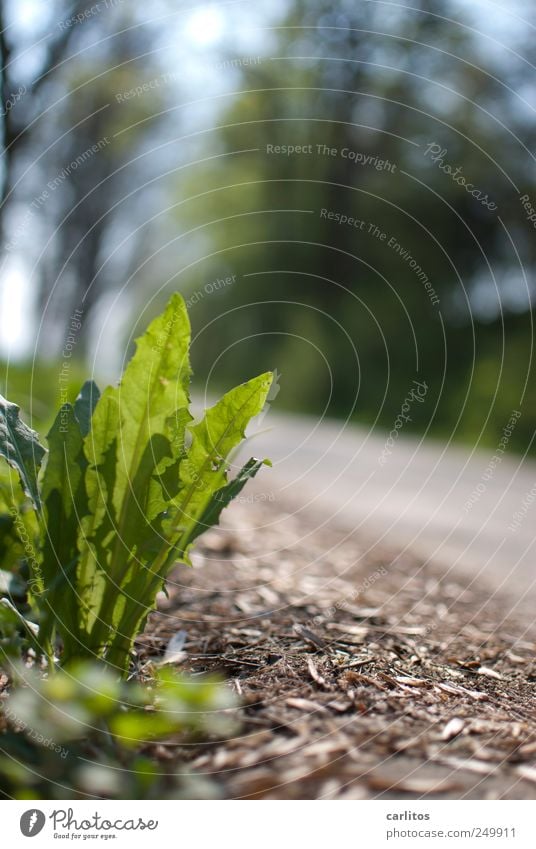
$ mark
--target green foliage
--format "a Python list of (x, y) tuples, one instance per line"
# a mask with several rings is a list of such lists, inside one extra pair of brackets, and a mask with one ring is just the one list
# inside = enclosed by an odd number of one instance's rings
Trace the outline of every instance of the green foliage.
[(157, 672), (147, 688), (134, 681), (125, 682), (101, 665), (87, 661), (77, 663), (46, 679), (35, 671), (22, 668), (17, 670), (18, 684), (13, 693), (3, 700), (0, 721), (5, 726), (0, 738), (0, 784), (4, 793), (15, 798), (83, 798), (88, 795), (110, 798), (205, 798), (215, 795), (215, 788), (195, 777), (186, 775), (183, 767), (176, 777), (168, 760), (164, 771), (150, 756), (150, 746), (163, 739), (231, 733), (236, 729), (235, 713), (236, 701), (231, 691), (213, 678), (191, 679), (177, 675), (168, 669)]
[(20, 418), (20, 408), (0, 396), (0, 456), (4, 457), (11, 466), (16, 469), (19, 475), (24, 492), (32, 501), (37, 509), (41, 508), (37, 483), (37, 479), (42, 460), (45, 454), (45, 450), (39, 443), (37, 434), (26, 425)]
[(38, 486), (37, 474), (44, 452), (35, 434), (20, 421), (17, 407), (3, 400), (0, 409), (0, 452), (19, 473), (24, 491), (35, 508), (42, 511), (37, 543), (38, 555), (29, 557), (33, 604), (39, 617), (39, 641), (52, 664), (56, 637), (61, 638), (61, 661), (64, 665), (82, 658), (98, 658), (125, 674), (134, 638), (140, 632), (172, 565), (177, 561), (188, 563), (188, 549), (203, 530), (218, 522), (222, 510), (260, 468), (263, 461), (250, 460), (231, 483), (228, 479), (229, 459), (244, 437), (247, 424), (262, 410), (273, 378), (269, 372), (231, 390), (195, 425), (191, 420), (188, 390), (191, 373), (189, 361), (190, 326), (183, 298), (174, 294), (163, 314), (153, 321), (141, 339), (118, 387), (108, 387), (101, 396), (94, 382), (86, 383), (74, 405), (63, 404), (47, 437), (49, 452)]
[[(7, 597), (0, 598), (0, 649), (10, 659), (17, 660), (23, 652), (31, 648), (39, 648), (37, 637), (38, 628), (35, 624), (25, 619)], [(10, 583), (8, 589), (12, 588)]]
[(88, 367), (74, 357), (69, 360), (69, 370), (61, 374), (60, 382), (57, 364), (51, 364), (48, 360), (40, 359), (28, 362), (8, 362), (0, 360), (0, 394), (19, 405), (25, 421), (34, 429), (41, 433), (49, 429), (55, 416), (59, 404), (75, 399), (86, 376)]
[(7, 463), (0, 467), (0, 565), (0, 595), (6, 594), (18, 603), (25, 598), (28, 588), (29, 574), (28, 561), (38, 554), (39, 542), (39, 523), (36, 512), (20, 486), (18, 476)]
[[(3, 481), (0, 481), (0, 561), (5, 571), (9, 572), (14, 569), (18, 569), (19, 564), (23, 554), (23, 550), (18, 532), (17, 531), (17, 526), (11, 505), (7, 487), (4, 490)], [(4, 586), (1, 591), (5, 592), (7, 591)]]

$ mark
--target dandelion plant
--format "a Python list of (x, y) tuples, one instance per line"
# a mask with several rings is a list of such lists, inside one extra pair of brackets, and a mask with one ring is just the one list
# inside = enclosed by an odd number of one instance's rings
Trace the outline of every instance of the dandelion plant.
[(188, 563), (188, 552), (198, 535), (218, 522), (222, 511), (266, 461), (251, 459), (233, 479), (229, 479), (229, 457), (243, 440), (248, 422), (262, 411), (273, 377), (266, 372), (229, 392), (195, 424), (190, 411), (190, 325), (183, 298), (175, 293), (163, 314), (154, 320), (140, 340), (118, 386), (107, 388), (101, 395), (94, 381), (86, 382), (74, 404), (63, 404), (47, 436), (48, 452), (40, 444), (37, 435), (21, 421), (17, 406), (0, 397), (0, 455), (18, 472), (26, 502), (39, 517), (36, 556), (30, 558), (32, 602), (38, 614), (38, 643), (53, 665), (57, 656), (63, 665), (93, 657), (126, 674), (135, 637), (140, 633), (171, 568), (177, 562)]

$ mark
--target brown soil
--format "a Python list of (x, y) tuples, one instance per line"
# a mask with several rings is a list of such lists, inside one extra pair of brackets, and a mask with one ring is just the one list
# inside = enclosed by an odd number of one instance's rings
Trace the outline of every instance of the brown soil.
[(162, 653), (171, 637), (180, 629), (187, 631), (186, 658), (179, 667), (195, 673), (217, 670), (242, 699), (240, 732), (230, 739), (158, 749), (162, 760), (179, 755), (196, 772), (213, 779), (227, 798), (305, 799), (434, 798), (536, 798), (535, 643), (530, 617), (515, 610), (506, 598), (493, 597), (482, 583), (465, 590), (458, 577), (446, 576), (412, 557), (383, 550), (367, 551), (362, 540), (305, 521), (266, 504), (236, 504), (227, 512), (225, 528), (206, 534), (194, 557), (194, 570), (180, 569), (139, 645), (141, 661)]

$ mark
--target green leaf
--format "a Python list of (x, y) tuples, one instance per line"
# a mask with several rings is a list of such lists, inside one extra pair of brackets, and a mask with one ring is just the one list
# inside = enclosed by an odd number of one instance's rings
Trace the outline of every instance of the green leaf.
[[(190, 326), (184, 300), (176, 293), (171, 299), (164, 313), (152, 322), (144, 336), (137, 340), (137, 349), (125, 372), (117, 392), (117, 396), (121, 411), (119, 460), (115, 497), (116, 507), (120, 520), (119, 533), (123, 531), (128, 518), (130, 503), (135, 498), (133, 482), (152, 438), (166, 435), (168, 419), (178, 410), (189, 408), (188, 390), (191, 373), (189, 361)], [(153, 470), (166, 455), (156, 450), (154, 454)], [(123, 498), (126, 488), (130, 489), (130, 497)], [(147, 480), (147, 470), (143, 475)], [(144, 495), (141, 490), (137, 495)]]
[[(100, 652), (120, 621), (127, 599), (125, 588), (134, 571), (140, 575), (140, 592), (142, 596), (145, 588), (143, 579), (150, 580), (151, 575), (144, 572), (145, 558), (142, 553), (150, 549), (159, 533), (152, 520), (167, 507), (168, 499), (164, 494), (163, 472), (181, 459), (184, 448), (184, 428), (191, 417), (188, 411), (189, 400), (188, 389), (191, 372), (189, 361), (190, 327), (184, 300), (177, 293), (171, 299), (164, 313), (153, 321), (144, 336), (137, 340), (137, 349), (125, 372), (119, 387), (105, 392), (95, 409), (91, 433), (86, 439), (86, 450), (91, 468), (88, 479), (95, 473), (97, 480), (88, 485), (93, 494), (92, 508), (96, 498), (95, 486), (107, 513), (96, 522), (100, 537), (93, 536), (100, 567), (105, 573), (106, 586), (99, 601), (98, 617), (92, 637), (92, 645)], [(115, 440), (115, 462), (105, 480), (94, 447), (111, 447)], [(113, 400), (117, 406), (117, 422), (102, 432), (103, 404)], [(175, 416), (175, 432), (169, 427)], [(93, 451), (87, 451), (90, 443), (94, 446)]]
[(94, 381), (89, 380), (84, 383), (74, 405), (74, 414), (78, 422), (82, 436), (87, 436), (91, 428), (91, 421), (93, 413), (100, 396), (100, 390)]
[(254, 478), (263, 465), (271, 465), (268, 460), (258, 460), (252, 457), (243, 467), (239, 472), (234, 479), (215, 492), (202, 515), (198, 519), (196, 526), (190, 535), (188, 542), (190, 544), (201, 534), (207, 529), (218, 524), (222, 511), (238, 496), (250, 479)]
[(117, 453), (117, 442), (120, 418), (116, 390), (108, 387), (100, 398), (92, 418), (92, 428), (84, 441), (84, 450), (88, 464), (85, 476), (85, 482), (88, 501), (88, 514), (81, 520), (78, 541), (80, 555), (77, 573), (79, 601), (79, 615), (88, 653), (99, 653), (99, 645), (94, 642), (91, 632), (97, 622), (100, 608), (108, 582), (108, 562), (110, 555), (110, 545), (114, 538), (116, 519), (113, 504), (113, 495), (116, 477)]
[(197, 536), (196, 527), (214, 495), (226, 482), (226, 462), (230, 454), (245, 437), (246, 428), (252, 418), (260, 413), (265, 403), (272, 381), (272, 373), (265, 373), (231, 390), (214, 406), (207, 411), (202, 421), (190, 428), (193, 439), (187, 458), (181, 465), (181, 479), (183, 486), (176, 506), (175, 521), (181, 534), (176, 542), (181, 552), (185, 552), (192, 539)]
[[(191, 427), (192, 443), (179, 467), (180, 479), (179, 495), (170, 507), (169, 516), (162, 523), (163, 542), (159, 554), (145, 567), (132, 568), (128, 574), (123, 595), (129, 602), (115, 608), (115, 614), (120, 613), (120, 619), (114, 618), (116, 633), (109, 652), (109, 661), (120, 666), (128, 654), (135, 634), (142, 626), (155, 603), (156, 595), (175, 559), (185, 560), (188, 548), (197, 535), (207, 528), (203, 518), (216, 492), (226, 486), (227, 457), (244, 437), (247, 423), (263, 409), (273, 376), (267, 373), (233, 389), (208, 411), (200, 423)], [(219, 518), (220, 510), (215, 509), (208, 514)]]
[(4, 513), (0, 517), (0, 562), (8, 573), (19, 568), (24, 552), (17, 531), (13, 515)]
[(43, 611), (43, 618), (40, 635), (45, 640), (49, 639), (56, 622), (66, 649), (72, 640), (78, 641), (80, 623), (78, 589), (76, 585), (76, 569), (79, 557), (78, 538), (80, 522), (89, 513), (84, 478), (87, 461), (84, 455), (82, 432), (73, 407), (66, 403), (60, 410), (47, 437), (49, 452), (42, 483), (42, 494), (46, 518), (46, 529), (43, 542), (42, 569), (45, 594), (39, 601)]
[(24, 492), (30, 498), (37, 509), (41, 507), (37, 481), (39, 470), (46, 450), (40, 445), (37, 434), (20, 419), (20, 408), (0, 395), (0, 453), (7, 461), (18, 472)]
[[(115, 454), (120, 422), (120, 415), (119, 406), (115, 389), (108, 387), (99, 399), (92, 417), (91, 430), (84, 439), (84, 452), (88, 463), (86, 481), (91, 517), (89, 539), (107, 515), (108, 504), (111, 500), (115, 483), (115, 478), (109, 467), (115, 468)], [(107, 464), (106, 460), (111, 453), (114, 457), (114, 462)]]
[[(38, 652), (40, 652), (40, 645), (37, 639), (38, 630), (38, 626), (34, 623), (26, 619), (17, 609), (8, 598), (0, 598), (0, 660), (3, 651), (12, 656), (17, 656), (21, 650), (31, 647)], [(22, 632), (23, 638), (18, 638), (18, 632)]]
[[(118, 419), (110, 428), (105, 407), (108, 399), (103, 396), (95, 408), (92, 434), (85, 441), (93, 445), (87, 457), (94, 467), (98, 466), (93, 455), (96, 448), (106, 449), (115, 436), (118, 442), (116, 472), (113, 494), (113, 504), (117, 521), (117, 543), (114, 562), (125, 557), (137, 542), (140, 530), (140, 516), (146, 516), (148, 502), (155, 497), (155, 490), (151, 485), (156, 469), (175, 457), (174, 447), (169, 438), (169, 419), (179, 410), (183, 410), (182, 429), (191, 418), (187, 411), (189, 404), (188, 388), (191, 372), (188, 356), (190, 340), (190, 327), (185, 305), (181, 296), (176, 294), (171, 299), (164, 313), (153, 321), (144, 336), (137, 340), (137, 349), (125, 372), (119, 387), (107, 390), (105, 394), (114, 399), (117, 405)], [(105, 435), (102, 430), (103, 413), (107, 422)]]
[[(33, 511), (18, 508), (19, 520), (8, 515), (14, 505), (4, 498), (4, 483), (0, 480), (0, 542), (21, 551), (22, 538), (15, 540), (21, 521), (25, 540), (43, 536), (31, 558), (25, 541), (22, 547), (33, 571), (31, 585), (41, 613), (40, 633), (51, 667), (54, 663), (54, 635), (61, 637), (63, 665), (95, 655), (125, 673), (132, 645), (154, 604), (171, 565), (179, 558), (186, 563), (188, 547), (204, 529), (218, 522), (222, 511), (259, 469), (263, 461), (251, 460), (230, 483), (227, 478), (230, 455), (243, 439), (248, 422), (263, 409), (273, 376), (264, 374), (230, 391), (196, 425), (191, 425), (188, 390), (191, 373), (189, 361), (190, 327), (183, 297), (174, 294), (163, 314), (155, 319), (141, 339), (118, 387), (108, 387), (102, 395), (92, 380), (85, 383), (74, 405), (63, 405), (48, 435), (49, 454), (41, 485), (44, 514), (41, 528)], [(21, 477), (25, 491), (39, 506), (38, 473), (44, 452), (33, 432), (20, 421), (17, 407), (2, 399), (2, 452)], [(16, 475), (6, 465), (7, 483)], [(27, 516), (36, 524), (27, 531)]]
[(38, 515), (33, 506), (25, 496), (19, 482), (18, 474), (7, 463), (0, 466), (0, 562), (6, 571), (21, 574), (26, 577), (31, 557), (38, 557), (41, 530)]

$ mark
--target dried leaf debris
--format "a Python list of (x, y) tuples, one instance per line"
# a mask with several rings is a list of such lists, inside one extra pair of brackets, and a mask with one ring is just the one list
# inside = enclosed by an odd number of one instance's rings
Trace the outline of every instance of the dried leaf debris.
[(456, 579), (397, 552), (368, 550), (362, 540), (276, 510), (273, 504), (233, 505), (223, 529), (208, 533), (196, 556), (194, 570), (179, 569), (138, 647), (140, 663), (159, 662), (177, 630), (188, 634), (179, 666), (194, 673), (219, 672), (242, 698), (240, 734), (229, 739), (175, 746), (173, 753), (195, 771), (213, 778), (227, 798), (358, 798), (535, 798), (536, 790), (535, 632), (530, 616), (517, 610), (509, 621), (505, 597), (493, 597), (486, 586), (473, 583), (469, 591)]

